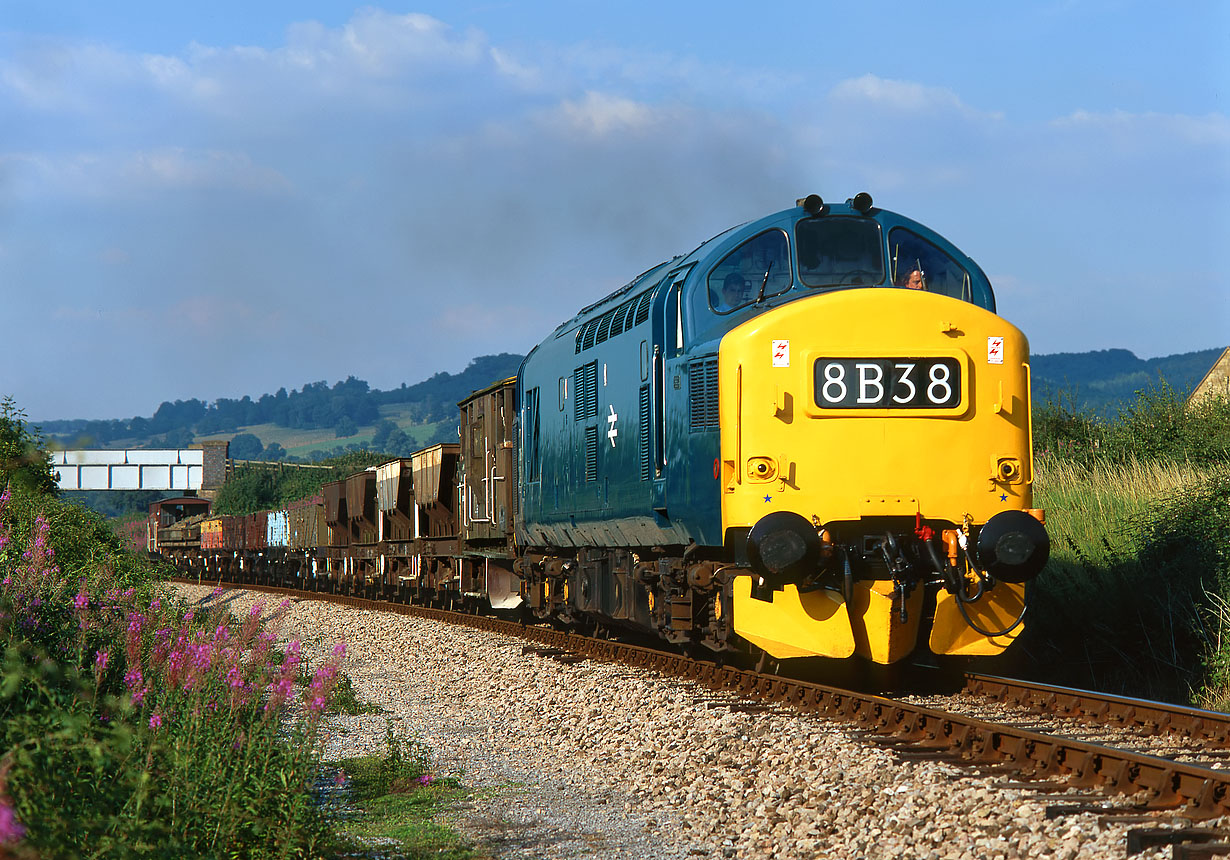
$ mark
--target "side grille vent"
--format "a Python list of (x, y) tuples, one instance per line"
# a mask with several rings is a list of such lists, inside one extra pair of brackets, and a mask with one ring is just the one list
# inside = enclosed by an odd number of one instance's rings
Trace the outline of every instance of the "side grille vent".
[(597, 480), (598, 434), (598, 430), (596, 426), (586, 428), (585, 443), (585, 482), (592, 482)]
[(652, 290), (642, 295), (637, 306), (635, 320), (635, 325), (639, 325), (648, 319), (652, 300)]
[(574, 353), (577, 354), (633, 328), (648, 320), (653, 291), (652, 289), (627, 301), (608, 311), (601, 317), (590, 320), (577, 329)]
[(596, 362), (591, 362), (574, 370), (575, 408), (575, 420), (579, 421), (597, 417), (596, 367)]
[(688, 367), (689, 397), (689, 428), (691, 432), (701, 432), (719, 429), (718, 368), (717, 358), (689, 362)]
[(650, 445), (650, 387), (646, 385), (640, 388), (639, 407), (639, 445), (640, 477), (642, 481), (648, 481), (652, 475), (652, 451)]

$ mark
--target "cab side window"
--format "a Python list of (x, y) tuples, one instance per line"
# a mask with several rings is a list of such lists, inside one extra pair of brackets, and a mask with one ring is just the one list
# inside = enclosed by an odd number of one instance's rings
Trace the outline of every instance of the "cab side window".
[(895, 228), (889, 234), (890, 274), (892, 284), (899, 287), (929, 291), (972, 302), (970, 274), (944, 251), (905, 228)]
[(770, 230), (756, 236), (739, 246), (714, 267), (708, 277), (706, 291), (710, 309), (718, 314), (725, 314), (754, 303), (763, 293), (764, 297), (775, 296), (788, 290), (792, 284), (788, 240), (781, 230)]

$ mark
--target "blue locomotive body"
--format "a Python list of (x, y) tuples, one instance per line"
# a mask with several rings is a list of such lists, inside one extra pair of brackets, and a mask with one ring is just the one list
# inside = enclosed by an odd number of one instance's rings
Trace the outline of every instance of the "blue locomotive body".
[[(831, 247), (847, 247), (851, 226), (875, 223), (875, 246), (863, 249), (870, 259), (889, 261), (888, 265), (859, 262), (854, 253), (838, 266), (842, 283), (821, 284), (806, 272), (799, 223), (817, 220), (801, 205), (727, 230), (687, 254), (659, 264), (565, 322), (530, 352), (520, 370), (517, 386), (521, 425), (520, 465), (520, 515), (515, 523), (518, 544), (528, 547), (577, 547), (722, 546), (724, 539), (720, 502), (718, 351), (724, 334), (775, 307), (841, 288), (900, 285), (907, 264), (891, 248), (891, 237), (908, 232), (912, 251), (924, 247), (932, 273), (930, 291), (950, 293), (994, 312), (994, 299), (988, 282), (976, 264), (930, 228), (886, 210), (863, 211), (850, 202), (824, 206), (825, 227), (848, 232), (828, 239)], [(732, 258), (765, 273), (737, 306), (720, 310), (717, 280), (731, 268)], [(964, 276), (946, 283), (934, 275), (948, 263)]]

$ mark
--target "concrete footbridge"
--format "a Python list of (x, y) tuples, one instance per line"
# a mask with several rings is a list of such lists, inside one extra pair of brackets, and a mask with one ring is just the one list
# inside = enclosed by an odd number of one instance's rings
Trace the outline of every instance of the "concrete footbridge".
[(219, 488), (225, 480), (227, 468), (227, 442), (219, 442), (184, 448), (158, 449), (84, 449), (55, 451), (51, 453), (51, 468), (57, 475), (60, 490), (140, 490), (194, 492)]

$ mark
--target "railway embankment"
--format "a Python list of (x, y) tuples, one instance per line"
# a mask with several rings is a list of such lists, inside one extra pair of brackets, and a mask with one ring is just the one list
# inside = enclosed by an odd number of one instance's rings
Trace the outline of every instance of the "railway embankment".
[[(324, 727), (326, 760), (382, 752), (388, 723), (433, 751), (438, 774), (461, 776), (470, 793), (446, 812), (447, 821), (496, 858), (866, 857), (1121, 858), (1132, 822), (1090, 812), (1051, 818), (1036, 791), (1014, 788), (1000, 776), (977, 776), (943, 761), (903, 758), (851, 735), (847, 728), (819, 717), (750, 703), (685, 682), (622, 666), (539, 652), (519, 639), (423, 619), (302, 600), (292, 602), (281, 621), (281, 635), (302, 638), (306, 654), (325, 654), (337, 638), (348, 642), (347, 673), (360, 697), (381, 707), (386, 713), (331, 718)], [(230, 590), (218, 596), (240, 615), (265, 596)], [(209, 599), (209, 588), (176, 586), (186, 598)], [(1170, 856), (1168, 847), (1134, 856)]]

